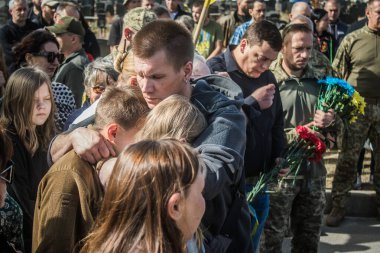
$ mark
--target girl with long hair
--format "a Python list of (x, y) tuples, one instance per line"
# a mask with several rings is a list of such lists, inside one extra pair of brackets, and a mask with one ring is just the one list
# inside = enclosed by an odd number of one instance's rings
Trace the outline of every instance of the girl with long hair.
[[(55, 36), (47, 30), (42, 29), (38, 29), (25, 36), (20, 43), (17, 44), (13, 49), (16, 64), (11, 68), (15, 70), (26, 66), (37, 67), (44, 71), (49, 77), (51, 79), (59, 65), (61, 64), (65, 57), (59, 51), (59, 45)], [(56, 127), (59, 132), (63, 130), (64, 125), (67, 119), (76, 107), (74, 96), (69, 87), (62, 83), (52, 82), (51, 86), (53, 93), (56, 108), (55, 121)]]
[(205, 208), (205, 203), (202, 193), (204, 186), (204, 176), (202, 162), (198, 153), (188, 145), (176, 140), (163, 139), (156, 141), (142, 141), (130, 146), (121, 153), (117, 160), (105, 194), (104, 201), (93, 232), (89, 235), (81, 252), (99, 252), (106, 253), (110, 252), (157, 253), (177, 253), (186, 252), (186, 241), (190, 240), (200, 224)]
[(0, 120), (0, 125), (5, 128), (8, 135), (12, 140), (14, 153), (12, 159), (14, 166), (14, 182), (8, 186), (8, 192), (20, 205), (24, 215), (24, 231), (25, 251), (30, 252), (31, 245), (34, 208), (36, 198), (36, 194), (39, 182), (48, 170), (47, 159), (46, 160), (48, 146), (55, 132), (54, 122), (53, 118), (55, 106), (52, 102), (53, 96), (50, 84), (50, 77), (44, 72), (36, 68), (25, 67), (16, 71), (10, 76), (5, 90)]

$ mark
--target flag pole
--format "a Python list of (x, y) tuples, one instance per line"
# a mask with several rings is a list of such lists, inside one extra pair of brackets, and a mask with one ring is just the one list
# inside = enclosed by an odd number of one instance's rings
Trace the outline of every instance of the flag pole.
[(205, 20), (207, 16), (208, 10), (212, 0), (205, 0), (202, 10), (201, 15), (196, 27), (195, 31), (193, 35), (193, 42), (195, 47), (198, 42), (198, 40), (200, 33), (201, 29), (203, 26)]

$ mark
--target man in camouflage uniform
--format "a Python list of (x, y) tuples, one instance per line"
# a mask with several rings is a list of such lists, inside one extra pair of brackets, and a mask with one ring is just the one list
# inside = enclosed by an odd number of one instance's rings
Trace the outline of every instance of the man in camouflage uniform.
[(375, 166), (374, 183), (376, 191), (376, 198), (378, 217), (380, 219), (380, 109), (380, 89), (379, 89), (380, 77), (380, 0), (369, 0), (367, 4), (366, 15), (368, 18), (368, 24), (362, 28), (347, 35), (343, 40), (337, 52), (333, 65), (334, 70), (349, 83), (354, 86), (359, 93), (364, 97), (367, 104), (365, 111), (365, 115), (358, 118), (356, 122), (346, 126), (343, 134), (342, 149), (339, 155), (333, 182), (332, 191), (333, 208), (326, 220), (326, 225), (331, 226), (338, 226), (345, 215), (345, 207), (349, 192), (353, 187), (356, 176), (356, 165), (360, 151), (368, 137), (373, 145), (375, 160)]
[[(289, 175), (282, 179), (281, 184), (271, 187), (273, 191), (270, 195), (270, 212), (264, 230), (264, 238), (262, 242), (260, 252), (281, 252), (283, 239), (287, 230), (287, 225), (290, 217), (293, 235), (292, 244), (292, 252), (317, 252), (323, 213), (326, 201), (325, 192), (325, 182), (326, 170), (322, 161), (312, 162), (306, 160), (302, 162), (300, 174), (296, 176)], [(294, 137), (294, 128), (299, 125), (314, 126), (325, 128), (331, 125), (334, 119), (334, 113), (330, 111), (326, 113), (315, 110), (320, 88), (317, 80), (325, 75), (316, 71), (308, 65), (313, 45), (313, 37), (311, 29), (306, 24), (290, 24), (283, 30), (283, 47), (281, 51), (282, 55), (272, 64), (271, 69), (278, 83), (283, 107), (285, 133), (289, 143)]]
[(236, 28), (237, 27), (242, 24), (251, 20), (251, 16), (249, 13), (248, 6), (254, 1), (252, 0), (237, 0), (237, 10), (233, 12), (228, 15), (224, 15), (220, 17), (217, 21), (222, 27), (223, 33), (223, 47), (226, 48), (228, 47), (230, 40)]
[[(321, 72), (325, 76), (332, 72), (331, 64), (328, 58), (324, 54), (320, 52), (316, 36), (313, 36), (313, 47), (310, 58), (309, 65), (318, 72)], [(304, 2), (296, 2), (293, 6), (289, 15), (289, 19), (291, 24), (300, 23), (307, 24), (313, 31), (313, 23), (310, 19), (311, 14), (312, 10), (308, 4)]]

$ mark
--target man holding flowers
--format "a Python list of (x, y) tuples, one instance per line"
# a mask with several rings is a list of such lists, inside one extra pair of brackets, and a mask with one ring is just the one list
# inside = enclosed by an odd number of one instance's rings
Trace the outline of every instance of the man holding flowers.
[[(264, 231), (264, 241), (260, 252), (281, 252), (282, 244), (287, 228), (287, 224), (290, 218), (293, 235), (292, 244), (292, 252), (317, 252), (321, 225), (326, 200), (325, 195), (325, 182), (326, 170), (322, 161), (316, 161), (304, 159), (301, 163), (298, 175), (289, 175), (282, 179), (280, 184), (275, 186), (270, 196), (270, 213)], [(307, 134), (307, 128), (301, 127), (299, 125), (321, 129), (325, 129), (331, 126), (335, 118), (335, 113), (331, 110), (324, 112), (316, 109), (320, 87), (317, 81), (324, 76), (308, 66), (313, 44), (313, 37), (311, 29), (306, 24), (290, 24), (283, 30), (283, 46), (280, 54), (276, 61), (272, 64), (271, 69), (278, 82), (283, 109), (285, 133), (289, 144), (294, 139), (296, 126), (298, 135)]]
[(345, 216), (345, 207), (349, 192), (352, 188), (356, 177), (356, 166), (359, 154), (367, 138), (369, 138), (374, 147), (375, 165), (374, 181), (376, 192), (376, 198), (378, 217), (380, 220), (380, 110), (380, 88), (379, 90), (380, 76), (380, 0), (369, 0), (367, 4), (366, 15), (368, 19), (367, 25), (360, 29), (347, 35), (343, 40), (338, 50), (333, 64), (333, 68), (339, 76), (355, 87), (355, 88), (364, 98), (367, 105), (364, 111), (366, 115), (358, 117), (355, 123), (345, 126), (343, 135), (342, 148), (338, 160), (334, 177), (332, 189), (333, 208), (326, 220), (326, 225), (331, 226), (338, 226)]

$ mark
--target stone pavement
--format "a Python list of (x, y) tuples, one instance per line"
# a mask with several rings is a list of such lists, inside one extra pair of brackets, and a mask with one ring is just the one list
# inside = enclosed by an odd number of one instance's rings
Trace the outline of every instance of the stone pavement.
[[(319, 246), (319, 253), (325, 253), (348, 252), (352, 253), (355, 252), (376, 253), (380, 253), (380, 222), (374, 218), (346, 217), (341, 226), (333, 228), (325, 226), (322, 227), (321, 240)], [(290, 238), (286, 238), (283, 245), (283, 253), (290, 253)]]

